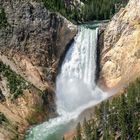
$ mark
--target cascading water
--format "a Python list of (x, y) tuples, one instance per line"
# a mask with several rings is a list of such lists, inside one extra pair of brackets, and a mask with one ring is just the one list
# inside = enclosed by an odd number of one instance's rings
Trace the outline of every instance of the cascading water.
[(93, 30), (88, 28), (82, 27), (81, 27), (79, 32), (75, 40), (67, 54), (65, 59), (63, 63), (60, 75), (58, 75), (57, 80), (57, 91), (56, 89), (57, 97), (57, 101), (58, 113), (62, 115), (63, 111), (67, 112), (71, 112), (88, 103), (96, 99), (100, 96), (102, 92), (99, 92), (99, 88), (98, 90), (95, 83), (96, 67), (96, 49), (98, 32), (98, 28), (97, 28)]
[[(56, 90), (57, 102), (56, 100), (57, 107), (57, 111), (59, 115), (58, 117), (50, 120), (49, 121), (35, 127), (31, 129), (26, 137), (26, 140), (57, 140), (62, 139), (61, 135), (62, 137), (64, 131), (69, 125), (70, 121), (77, 118), (81, 112), (87, 108), (92, 106), (100, 102), (106, 98), (107, 94), (102, 92), (96, 85), (95, 83), (96, 71), (96, 53), (97, 39), (98, 29), (92, 29), (86, 28), (82, 26), (81, 28), (80, 26), (79, 32), (76, 37), (75, 40), (69, 50), (62, 65), (61, 72), (57, 77), (56, 86)], [(60, 134), (61, 136), (59, 137)]]

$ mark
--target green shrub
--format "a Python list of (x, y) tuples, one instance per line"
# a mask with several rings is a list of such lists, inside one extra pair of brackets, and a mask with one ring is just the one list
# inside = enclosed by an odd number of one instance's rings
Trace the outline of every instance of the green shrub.
[(11, 99), (15, 99), (24, 92), (23, 91), (23, 90), (28, 88), (29, 84), (29, 83), (26, 82), (21, 76), (17, 74), (13, 71), (11, 70), (9, 66), (7, 66), (1, 62), (0, 63), (0, 72), (3, 76), (7, 78), (8, 86), (10, 90), (11, 95)]
[(6, 122), (8, 122), (8, 120), (3, 113), (0, 112), (0, 125)]
[(37, 124), (37, 120), (35, 119), (34, 115), (30, 115), (32, 116), (28, 116), (27, 120), (30, 125), (33, 125)]
[(3, 28), (7, 27), (8, 25), (8, 24), (5, 11), (4, 8), (0, 7), (0, 29)]

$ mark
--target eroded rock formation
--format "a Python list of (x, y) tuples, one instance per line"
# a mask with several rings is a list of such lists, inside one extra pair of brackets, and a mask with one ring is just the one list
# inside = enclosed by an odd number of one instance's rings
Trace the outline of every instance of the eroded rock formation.
[[(4, 117), (6, 121), (0, 122), (0, 140), (8, 140), (17, 137), (20, 139), (19, 134), (23, 133), (26, 128), (32, 124), (43, 121), (49, 114), (49, 113), (54, 111), (54, 103), (52, 103), (53, 98), (54, 94), (55, 81), (58, 63), (62, 54), (66, 48), (66, 46), (73, 38), (77, 32), (77, 27), (60, 15), (55, 13), (51, 13), (45, 8), (43, 4), (33, 1), (27, 0), (23, 1), (18, 0), (14, 1), (0, 1), (1, 8), (5, 14), (6, 26), (0, 27), (0, 113), (1, 113), (0, 117)], [(11, 80), (15, 79), (16, 81)]]
[(121, 85), (125, 86), (127, 84), (131, 81), (140, 76), (140, 47), (140, 1), (138, 0), (130, 0), (127, 6), (119, 11), (112, 19), (108, 26), (107, 27), (104, 33), (103, 48), (101, 48), (101, 70), (99, 83), (101, 83), (105, 85), (105, 87), (110, 88), (116, 87)]

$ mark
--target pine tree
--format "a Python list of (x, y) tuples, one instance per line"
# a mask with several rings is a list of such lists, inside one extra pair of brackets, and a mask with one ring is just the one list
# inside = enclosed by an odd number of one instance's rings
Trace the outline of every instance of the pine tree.
[(76, 135), (77, 133), (76, 138), (76, 140), (82, 140), (81, 133), (81, 126), (80, 122), (79, 122), (76, 129)]
[(65, 0), (42, 0), (45, 6), (50, 10), (55, 12), (59, 12), (67, 18), (71, 20), (75, 20), (77, 22), (85, 20), (86, 21), (95, 20), (99, 20), (108, 19), (112, 17), (115, 13), (116, 12), (115, 5), (117, 3), (119, 3), (119, 5), (123, 4), (125, 6), (127, 4), (128, 0), (95, 0), (83, 0), (84, 4), (85, 5), (81, 7), (81, 11), (75, 6), (73, 4), (74, 8), (72, 9), (65, 5)]
[[(133, 140), (139, 140), (140, 138), (140, 91), (140, 79), (138, 80), (136, 80), (136, 82), (132, 84), (130, 84), (128, 88), (124, 90), (124, 92), (121, 96), (117, 97), (116, 97), (110, 101), (105, 101), (97, 107), (95, 109), (95, 115), (88, 121), (87, 122), (85, 118), (83, 125), (84, 124), (83, 128), (84, 128), (84, 133), (86, 133), (87, 138), (83, 137), (87, 140), (89, 139), (94, 140), (98, 140), (101, 138), (103, 138), (105, 140), (114, 140), (118, 134), (119, 132), (120, 136), (119, 139), (122, 140), (128, 140), (126, 139)], [(86, 129), (85, 131), (85, 128), (89, 128), (90, 129)], [(83, 134), (82, 136), (81, 134), (81, 140), (82, 138)]]
[(4, 28), (3, 27), (5, 28), (8, 24), (5, 11), (3, 7), (0, 7), (0, 28)]
[(91, 139), (91, 131), (90, 126), (92, 125), (88, 124), (91, 122), (88, 123), (86, 120), (86, 119), (85, 117), (83, 124), (84, 131), (86, 139), (89, 140)]

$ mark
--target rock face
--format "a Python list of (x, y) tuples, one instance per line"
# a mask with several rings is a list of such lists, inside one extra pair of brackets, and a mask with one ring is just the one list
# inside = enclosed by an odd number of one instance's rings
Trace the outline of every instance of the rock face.
[(103, 83), (105, 87), (110, 88), (116, 87), (122, 85), (128, 84), (129, 82), (133, 80), (137, 77), (140, 76), (140, 28), (140, 1), (138, 0), (130, 0), (126, 8), (120, 10), (113, 18), (107, 27), (104, 33), (103, 47), (101, 50), (101, 68), (99, 84)]
[[(77, 32), (77, 27), (60, 15), (55, 13), (51, 13), (46, 9), (42, 3), (28, 0), (23, 1), (19, 0), (14, 1), (0, 1), (1, 8), (0, 13), (2, 8), (6, 16), (6, 26), (0, 27), (0, 111), (7, 119), (10, 123), (10, 128), (6, 128), (2, 121), (0, 124), (0, 140), (8, 140), (17, 137), (19, 133), (23, 133), (26, 128), (32, 124), (40, 122), (48, 116), (48, 113), (53, 110), (54, 103), (49, 103), (53, 101), (54, 94), (55, 80), (57, 71), (57, 67), (61, 57), (65, 50), (68, 43), (73, 39)], [(18, 83), (20, 86), (13, 87), (14, 83), (11, 79), (16, 79), (15, 83)], [(7, 75), (7, 70), (11, 76), (11, 78)], [(5, 66), (8, 66), (6, 71), (4, 70)]]
[(0, 48), (2, 53), (1, 56), (5, 55), (9, 58), (12, 57), (14, 63), (18, 65), (17, 70), (18, 68), (21, 74), (22, 70), (23, 75), (32, 83), (42, 89), (46, 81), (50, 83), (54, 81), (55, 73), (54, 68), (56, 64), (58, 59), (63, 52), (67, 43), (73, 38), (76, 33), (76, 26), (75, 26), (60, 15), (53, 13), (49, 13), (45, 7), (41, 4), (36, 2), (31, 2), (27, 0), (23, 2), (19, 1), (13, 2), (8, 1), (6, 2), (1, 2), (4, 8), (6, 13), (7, 20), (10, 25), (5, 29), (0, 31)]

